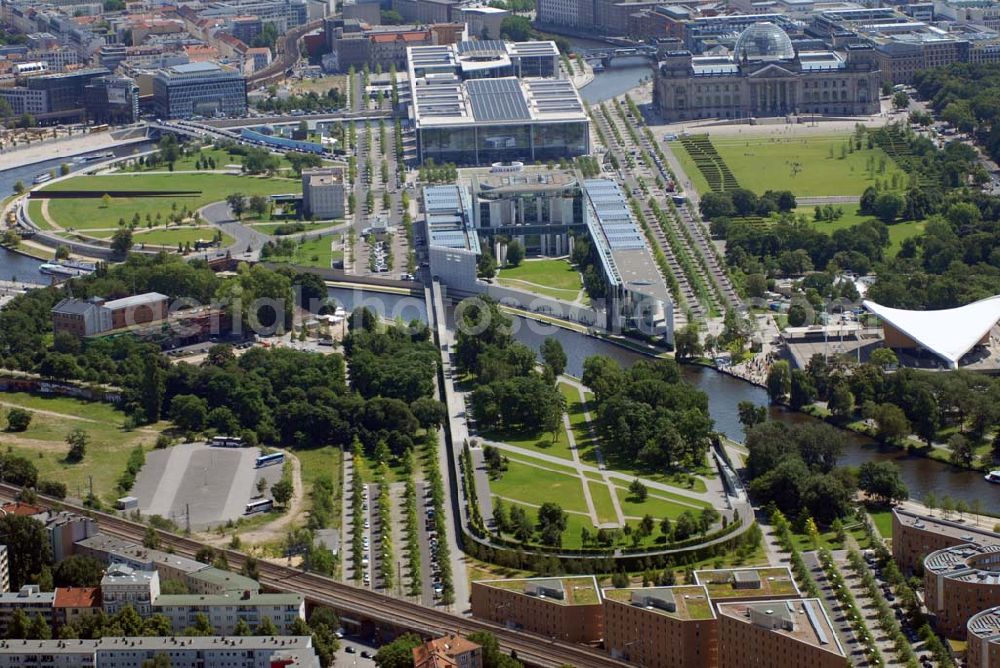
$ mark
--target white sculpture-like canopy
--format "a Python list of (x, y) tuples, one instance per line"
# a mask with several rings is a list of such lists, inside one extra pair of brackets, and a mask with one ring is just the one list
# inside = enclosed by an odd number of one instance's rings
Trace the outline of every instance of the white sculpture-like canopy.
[(925, 348), (947, 361), (952, 368), (957, 368), (959, 360), (987, 335), (991, 329), (1000, 319), (1000, 294), (956, 308), (926, 311), (918, 311), (890, 308), (868, 300), (862, 302), (865, 308)]

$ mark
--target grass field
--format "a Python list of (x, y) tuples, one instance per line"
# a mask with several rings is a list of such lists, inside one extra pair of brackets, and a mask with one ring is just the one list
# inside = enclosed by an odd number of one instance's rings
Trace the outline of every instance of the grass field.
[[(791, 190), (796, 196), (859, 195), (877, 179), (884, 182), (892, 178), (893, 173), (903, 174), (902, 185), (907, 183), (905, 175), (883, 150), (877, 148), (855, 151), (841, 158), (841, 147), (846, 144), (849, 134), (801, 138), (778, 138), (767, 136), (713, 137), (711, 141), (718, 153), (731, 170), (741, 186), (760, 194), (767, 190)], [(681, 143), (677, 141), (669, 145), (678, 157), (685, 171), (700, 193), (709, 192), (708, 184)], [(874, 158), (874, 174), (869, 173), (868, 158)], [(884, 173), (880, 173), (879, 168), (881, 160), (885, 160), (886, 168)]]
[(51, 225), (43, 215), (42, 210), (42, 200), (28, 200), (28, 215), (31, 220), (39, 229), (49, 230), (53, 229)]
[(171, 212), (173, 203), (180, 209), (186, 205), (190, 212), (209, 203), (224, 200), (227, 195), (238, 192), (246, 194), (275, 194), (301, 191), (300, 184), (296, 180), (215, 174), (123, 174), (103, 176), (82, 176), (54, 184), (50, 187), (52, 191), (81, 190), (102, 192), (108, 190), (184, 190), (201, 191), (200, 195), (185, 197), (114, 197), (106, 208), (101, 198), (83, 199), (49, 200), (50, 217), (62, 227), (83, 230), (98, 228), (115, 228), (121, 218), (130, 223), (134, 214), (138, 212), (144, 226), (146, 213), (155, 220), (157, 213), (164, 214)]
[(501, 269), (496, 280), (499, 284), (545, 296), (572, 302), (576, 300), (583, 286), (579, 272), (566, 259), (530, 259), (524, 261), (517, 267)]
[[(851, 227), (864, 221), (873, 219), (872, 216), (857, 214), (857, 205), (851, 204), (837, 205), (842, 207), (843, 214), (838, 220), (827, 222), (815, 221), (813, 215), (815, 210), (811, 207), (799, 207), (792, 212), (797, 214), (805, 215), (815, 229), (831, 234), (837, 230)], [(890, 243), (887, 253), (890, 257), (894, 256), (899, 252), (903, 240), (917, 236), (922, 233), (925, 225), (925, 221), (905, 221), (888, 226)]]
[(677, 503), (665, 497), (660, 497), (658, 491), (650, 491), (645, 501), (637, 502), (625, 487), (615, 487), (625, 517), (636, 517), (640, 518), (648, 514), (658, 520), (665, 516), (673, 520), (680, 516), (685, 510), (695, 514), (699, 513), (701, 507), (709, 506), (693, 499), (685, 499), (685, 504)]
[(880, 511), (869, 511), (869, 515), (883, 538), (892, 538), (892, 512), (889, 510), (882, 510)]
[[(160, 430), (165, 424), (128, 432), (121, 428), (126, 415), (109, 404), (91, 402), (65, 397), (45, 397), (23, 393), (1, 393), (0, 400), (3, 405), (5, 427), (7, 410), (15, 405), (32, 411), (32, 420), (26, 432), (2, 434), (3, 443), (15, 453), (28, 457), (38, 469), (40, 478), (64, 482), (71, 496), (78, 497), (81, 492), (85, 495), (92, 479), (95, 494), (107, 502), (118, 498), (114, 490), (118, 478), (124, 470), (129, 451), (138, 443), (150, 448)], [(76, 464), (64, 461), (68, 448), (65, 439), (69, 432), (79, 426), (91, 437), (84, 459)]]
[[(338, 448), (331, 446), (326, 446), (318, 448), (293, 450), (294, 454), (300, 461), (302, 480), (307, 502), (307, 507), (311, 507), (312, 502), (311, 495), (313, 482), (321, 476), (327, 476), (333, 481), (335, 490), (341, 491), (341, 481), (343, 468), (342, 461), (342, 451)], [(339, 495), (335, 500), (334, 507), (336, 511), (333, 516), (332, 528), (340, 527), (341, 518), (340, 514), (342, 506)]]
[[(582, 484), (578, 477), (536, 467), (511, 460), (508, 468), (498, 480), (491, 481), (491, 491), (496, 495), (530, 504), (540, 505), (551, 501), (559, 504), (564, 510), (588, 513), (583, 495)], [(542, 467), (546, 464), (539, 462)]]
[(343, 260), (343, 250), (332, 250), (332, 241), (340, 239), (341, 235), (337, 234), (306, 241), (297, 246), (294, 256), (272, 256), (269, 261), (276, 262), (286, 262), (302, 266), (322, 268), (331, 268), (333, 262)]
[(538, 431), (530, 431), (496, 430), (484, 432), (483, 437), (489, 440), (502, 442), (569, 460), (572, 460), (572, 454), (565, 434), (561, 428), (554, 442), (551, 434)]
[(600, 522), (612, 522), (617, 523), (617, 515), (614, 508), (613, 501), (608, 485), (602, 482), (587, 482), (597, 515)]

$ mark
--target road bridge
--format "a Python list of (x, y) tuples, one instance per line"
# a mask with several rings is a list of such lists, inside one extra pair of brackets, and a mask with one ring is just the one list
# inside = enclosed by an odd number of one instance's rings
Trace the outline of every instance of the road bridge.
[(644, 58), (650, 61), (654, 67), (657, 62), (657, 47), (649, 45), (638, 45), (634, 46), (615, 46), (581, 51), (580, 54), (585, 61), (600, 61), (603, 66), (609, 67), (615, 59), (626, 58)]

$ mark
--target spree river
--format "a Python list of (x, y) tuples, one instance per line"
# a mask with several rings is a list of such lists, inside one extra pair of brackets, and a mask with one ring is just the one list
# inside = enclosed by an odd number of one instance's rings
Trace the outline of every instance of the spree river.
[[(868, 461), (891, 461), (897, 464), (912, 497), (920, 499), (932, 490), (939, 498), (946, 495), (969, 502), (978, 497), (988, 508), (1000, 503), (1000, 490), (984, 481), (982, 474), (955, 468), (927, 458), (910, 455), (900, 449), (882, 447), (869, 438), (843, 430), (844, 449), (840, 460), (841, 464), (856, 466)], [(741, 401), (748, 400), (758, 405), (769, 406), (768, 398), (764, 389), (708, 368), (684, 365), (682, 369), (686, 379), (707, 394), (709, 411), (717, 430), (734, 440), (742, 441), (743, 435), (736, 408)], [(582, 375), (583, 361), (591, 355), (606, 355), (628, 367), (644, 355), (600, 339), (521, 318), (513, 318), (514, 338), (537, 351), (546, 337), (557, 334), (567, 356), (567, 372), (578, 377)], [(383, 316), (408, 321), (415, 319), (426, 320), (426, 308), (422, 298), (365, 292), (357, 290), (331, 289), (330, 296), (349, 311), (357, 305), (365, 304)], [(796, 423), (816, 419), (806, 415), (769, 405), (771, 418), (787, 423)]]
[[(13, 193), (15, 184), (20, 180), (25, 186), (30, 187), (35, 177), (41, 173), (58, 170), (61, 164), (68, 163), (72, 172), (84, 168), (87, 164), (73, 161), (69, 157), (64, 156), (57, 159), (49, 160), (0, 171), (0, 200)], [(12, 280), (12, 277), (19, 281), (44, 284), (49, 284), (50, 278), (38, 272), (39, 260), (0, 248), (0, 280)], [(153, 144), (139, 143), (112, 149), (118, 157), (146, 150)], [(76, 157), (108, 151), (108, 149), (83, 153)]]

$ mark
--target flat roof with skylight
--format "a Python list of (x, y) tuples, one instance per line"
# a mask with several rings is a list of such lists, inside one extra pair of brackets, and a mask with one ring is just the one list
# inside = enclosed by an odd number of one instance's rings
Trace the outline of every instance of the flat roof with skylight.
[(727, 602), (718, 604), (717, 608), (720, 619), (726, 617), (759, 627), (769, 631), (824, 650), (846, 658), (844, 650), (820, 601), (816, 598), (777, 600), (762, 602)]
[(634, 588), (607, 588), (602, 590), (602, 594), (605, 599), (643, 609), (649, 612), (687, 621), (707, 620), (715, 618), (707, 589), (701, 585), (674, 586)]
[(698, 584), (705, 585), (712, 600), (737, 598), (750, 599), (756, 597), (778, 597), (801, 596), (789, 567), (767, 567), (761, 568), (707, 569), (695, 571), (695, 580)]
[(582, 576), (578, 577), (525, 578), (521, 579), (487, 580), (475, 581), (480, 585), (513, 592), (563, 605), (595, 605), (600, 603), (600, 593), (595, 576)]

